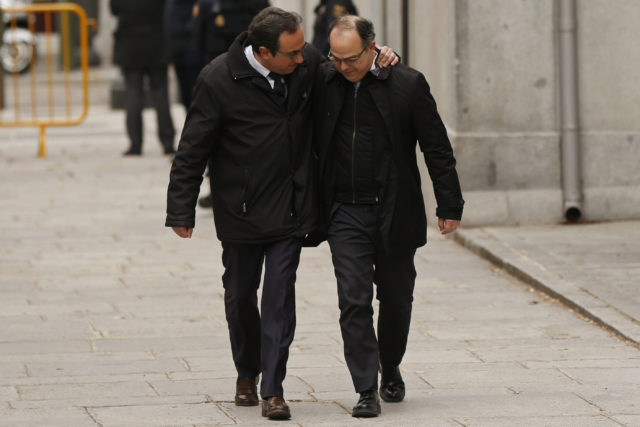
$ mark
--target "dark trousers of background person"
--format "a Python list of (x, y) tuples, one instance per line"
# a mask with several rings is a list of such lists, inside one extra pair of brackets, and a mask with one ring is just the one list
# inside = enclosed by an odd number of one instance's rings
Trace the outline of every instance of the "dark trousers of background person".
[[(295, 307), (295, 283), (301, 248), (301, 240), (293, 238), (266, 244), (242, 244), (223, 242), (222, 262), (225, 268), (223, 279), (226, 316), (230, 334), (231, 347), (234, 361), (239, 377), (252, 379), (261, 373), (260, 393), (263, 399), (273, 396), (283, 396), (282, 383), (285, 377), (290, 344), (293, 340), (296, 322)], [(258, 308), (257, 291), (261, 281), (263, 263), (265, 269), (260, 312)]]
[[(377, 224), (377, 205), (335, 204), (333, 210), (328, 236), (337, 283), (340, 314), (340, 323), (344, 346), (345, 359), (357, 393), (377, 389), (379, 362), (386, 366), (399, 366), (405, 353), (410, 324), (413, 295), (416, 273), (414, 265), (415, 248), (388, 254), (383, 250)], [(378, 327), (378, 341), (373, 326), (373, 283), (377, 286), (377, 298), (379, 302)]]
[(153, 105), (156, 111), (159, 139), (166, 153), (174, 152), (173, 143), (175, 132), (169, 109), (167, 66), (149, 68), (127, 68), (123, 70), (126, 83), (126, 99), (125, 103), (127, 132), (130, 140), (130, 152), (140, 153), (142, 149), (143, 135), (143, 125), (142, 114), (144, 103), (144, 77), (148, 76)]
[(172, 61), (176, 75), (180, 91), (181, 102), (187, 110), (191, 104), (192, 94), (198, 76), (205, 64), (204, 59), (198, 52), (193, 49), (178, 52), (172, 55), (171, 61)]

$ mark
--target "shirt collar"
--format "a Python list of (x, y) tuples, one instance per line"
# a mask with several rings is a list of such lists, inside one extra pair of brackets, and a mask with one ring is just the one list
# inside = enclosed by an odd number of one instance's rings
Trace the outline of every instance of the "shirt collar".
[(268, 77), (270, 70), (263, 66), (255, 57), (253, 53), (252, 45), (247, 45), (244, 49), (244, 53), (250, 65), (260, 74), (266, 78), (271, 79)]
[(377, 61), (376, 63), (379, 54), (378, 54), (377, 50), (376, 52), (373, 61), (370, 68), (370, 71), (372, 71), (376, 70), (377, 66)]

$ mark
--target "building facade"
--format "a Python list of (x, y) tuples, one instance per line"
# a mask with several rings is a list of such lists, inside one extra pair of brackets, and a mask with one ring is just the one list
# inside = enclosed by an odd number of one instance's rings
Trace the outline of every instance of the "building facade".
[[(391, 46), (403, 55), (403, 60), (426, 75), (453, 144), (466, 203), (463, 222), (467, 226), (563, 223), (568, 220), (595, 221), (640, 219), (640, 82), (637, 76), (640, 69), (640, 1), (630, 0), (354, 0), (360, 14), (374, 20), (378, 42)], [(303, 14), (307, 40), (312, 38), (314, 0), (272, 0), (271, 4)], [(430, 181), (423, 167), (423, 190), (428, 200), (428, 215), (433, 219), (435, 208)], [(98, 43), (108, 58), (110, 23), (104, 22)], [(568, 53), (565, 40), (573, 40)], [(568, 73), (565, 64), (573, 67)]]

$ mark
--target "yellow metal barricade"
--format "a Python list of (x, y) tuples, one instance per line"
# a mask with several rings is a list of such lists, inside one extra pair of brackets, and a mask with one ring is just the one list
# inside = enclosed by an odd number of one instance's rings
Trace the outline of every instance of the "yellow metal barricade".
[[(2, 8), (3, 14), (10, 17), (4, 31), (16, 30), (18, 26), (18, 17), (26, 14), (29, 32), (33, 37), (33, 44), (29, 46), (18, 46), (18, 41), (13, 39), (10, 47), (16, 55), (19, 49), (32, 49), (32, 56), (27, 68), (21, 72), (17, 66), (5, 76), (4, 88), (0, 84), (0, 99), (4, 99), (4, 107), (0, 112), (0, 126), (35, 126), (39, 128), (39, 141), (38, 156), (46, 157), (45, 136), (46, 126), (67, 126), (80, 124), (87, 115), (89, 103), (88, 96), (88, 27), (89, 21), (83, 8), (73, 3), (39, 3), (26, 6)], [(74, 44), (70, 38), (70, 14), (75, 14), (77, 18), (77, 34), (79, 38), (79, 61), (80, 69), (77, 73), (71, 69), (71, 55), (77, 54), (70, 49)], [(36, 24), (40, 31), (36, 36)]]

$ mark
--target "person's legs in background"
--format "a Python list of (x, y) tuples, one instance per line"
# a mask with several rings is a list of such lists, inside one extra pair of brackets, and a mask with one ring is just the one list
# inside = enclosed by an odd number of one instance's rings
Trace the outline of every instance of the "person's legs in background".
[(144, 74), (142, 69), (130, 68), (122, 69), (125, 79), (126, 86), (125, 99), (126, 127), (130, 142), (129, 148), (123, 155), (139, 155), (142, 153), (143, 131), (142, 113), (143, 103), (143, 78)]
[(152, 68), (148, 70), (152, 98), (157, 117), (158, 135), (165, 154), (171, 154), (175, 153), (174, 143), (175, 131), (170, 112), (170, 107), (168, 93), (167, 66), (161, 66)]

